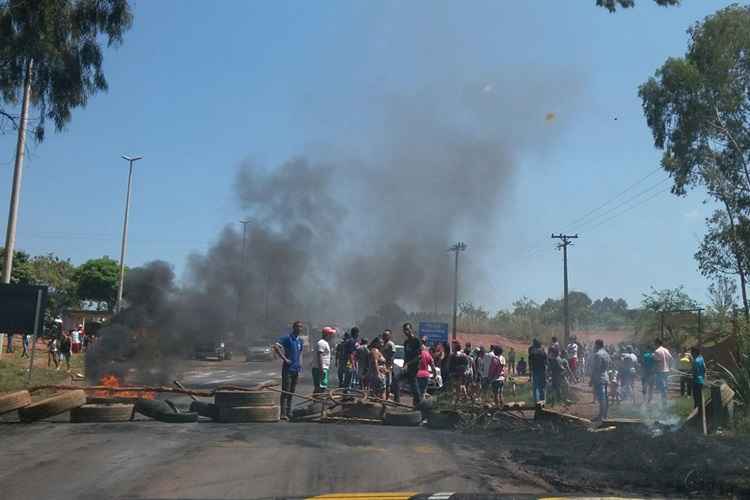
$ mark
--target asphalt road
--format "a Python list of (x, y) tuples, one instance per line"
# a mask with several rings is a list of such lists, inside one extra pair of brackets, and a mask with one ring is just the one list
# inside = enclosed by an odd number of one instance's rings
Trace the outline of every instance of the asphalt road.
[[(306, 423), (248, 424), (222, 424), (204, 421), (192, 424), (169, 424), (146, 420), (125, 423), (71, 424), (60, 419), (32, 424), (0, 423), (0, 498), (7, 500), (35, 498), (75, 499), (83, 498), (249, 498), (308, 495), (337, 492), (405, 491), (418, 492), (456, 491), (463, 492), (543, 492), (546, 488), (530, 477), (489, 473), (481, 453), (484, 446), (497, 446), (450, 431), (433, 431), (423, 428)], [(270, 379), (275, 363), (241, 363), (233, 361), (229, 363), (192, 363), (180, 378), (188, 385), (213, 385), (219, 383), (260, 383)]]

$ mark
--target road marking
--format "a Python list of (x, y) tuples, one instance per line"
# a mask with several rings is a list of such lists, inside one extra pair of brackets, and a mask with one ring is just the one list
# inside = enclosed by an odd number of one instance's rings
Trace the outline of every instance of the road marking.
[(434, 493), (429, 496), (427, 500), (447, 500), (455, 493), (451, 492), (437, 492), (439, 493)]
[(321, 499), (332, 500), (363, 499), (372, 500), (407, 500), (416, 494), (412, 492), (402, 493), (380, 493), (373, 492), (369, 493), (341, 493), (321, 495), (310, 497), (307, 498), (319, 500)]

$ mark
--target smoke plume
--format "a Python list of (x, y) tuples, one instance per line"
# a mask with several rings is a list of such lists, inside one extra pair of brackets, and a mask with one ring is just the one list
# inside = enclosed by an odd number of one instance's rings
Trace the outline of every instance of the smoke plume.
[[(471, 258), (462, 259), (463, 292), (469, 299), (486, 292), (472, 283), (494, 280), (488, 250), (499, 236), (504, 218), (513, 215), (513, 181), (522, 164), (542, 158), (565, 124), (559, 119), (550, 124), (544, 117), (552, 110), (558, 114), (573, 106), (569, 88), (558, 76), (555, 81), (499, 80), (466, 85), (443, 85), (405, 96), (379, 99), (375, 118), (361, 126), (362, 146), (349, 152), (345, 145), (325, 154), (300, 156), (271, 167), (244, 160), (239, 166), (234, 183), (237, 206), (248, 217), (244, 230), (235, 223), (227, 224), (207, 253), (190, 255), (182, 285), (178, 288), (167, 265), (158, 262), (147, 265), (140, 274), (130, 273), (127, 284), (129, 309), (114, 321), (130, 329), (147, 328), (159, 331), (159, 348), (170, 355), (177, 354), (172, 345), (186, 346), (198, 335), (231, 333), (244, 341), (275, 336), (294, 319), (345, 326), (392, 302), (412, 311), (448, 310), (452, 295), (452, 262), (446, 249), (457, 240), (467, 241)], [(561, 100), (561, 87), (569, 94)]]

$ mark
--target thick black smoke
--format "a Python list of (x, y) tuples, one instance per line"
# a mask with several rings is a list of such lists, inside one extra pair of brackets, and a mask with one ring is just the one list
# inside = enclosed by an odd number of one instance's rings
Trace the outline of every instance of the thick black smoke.
[(543, 159), (547, 147), (554, 142), (562, 125), (550, 111), (564, 111), (574, 104), (565, 82), (505, 81), (460, 87), (432, 88), (412, 96), (382, 100), (375, 126), (368, 122), (363, 130), (368, 147), (355, 153), (297, 157), (270, 168), (247, 161), (240, 165), (234, 184), (238, 206), (248, 219), (244, 232), (237, 223), (228, 224), (208, 252), (190, 256), (184, 281), (179, 291), (162, 263), (150, 263), (140, 275), (147, 283), (128, 281), (128, 297), (136, 322), (117, 317), (117, 322), (137, 328), (136, 323), (160, 330), (159, 350), (172, 355), (198, 337), (209, 334), (234, 337), (243, 341), (276, 336), (291, 320), (345, 325), (371, 314), (384, 304), (395, 303), (408, 310), (447, 312), (452, 296), (452, 260), (447, 250), (457, 239), (468, 242), (471, 258), (464, 258), (462, 295), (471, 299), (486, 291), (471, 284), (495, 279), (488, 263), (504, 218), (513, 214), (512, 183), (523, 161)]

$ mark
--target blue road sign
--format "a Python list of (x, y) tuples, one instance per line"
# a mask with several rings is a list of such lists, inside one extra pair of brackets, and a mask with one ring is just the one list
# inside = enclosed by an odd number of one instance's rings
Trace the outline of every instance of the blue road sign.
[(426, 337), (429, 344), (431, 345), (435, 345), (440, 342), (447, 342), (448, 340), (449, 323), (431, 322), (419, 322), (419, 338)]

